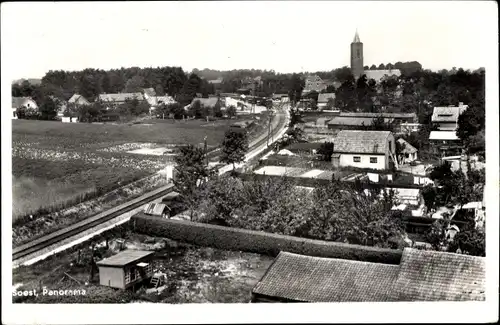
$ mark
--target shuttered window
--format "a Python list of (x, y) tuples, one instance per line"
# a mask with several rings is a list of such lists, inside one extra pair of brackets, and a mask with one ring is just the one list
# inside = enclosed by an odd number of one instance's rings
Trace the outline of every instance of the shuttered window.
[(354, 156), (353, 158), (353, 162), (360, 162), (361, 161), (361, 157), (359, 156)]
[(377, 163), (377, 157), (370, 157), (370, 163)]

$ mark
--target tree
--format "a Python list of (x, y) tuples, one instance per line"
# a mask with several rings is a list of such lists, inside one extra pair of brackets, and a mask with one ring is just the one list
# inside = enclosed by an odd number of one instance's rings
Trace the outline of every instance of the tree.
[(334, 144), (331, 142), (323, 142), (317, 152), (318, 155), (320, 155), (323, 161), (331, 161), (331, 157), (334, 151)]
[(129, 79), (126, 83), (125, 87), (124, 92), (129, 93), (135, 93), (142, 92), (143, 90), (145, 80), (142, 76), (136, 75)]
[(225, 132), (224, 138), (222, 144), (220, 161), (226, 163), (233, 165), (233, 173), (235, 170), (235, 164), (240, 163), (244, 161), (246, 152), (248, 151), (249, 147), (248, 139), (246, 131), (237, 130), (232, 128)]
[(376, 65), (372, 64), (369, 69), (370, 70), (377, 70), (377, 69)]
[(229, 105), (231, 106), (227, 107), (226, 112), (227, 116), (231, 118), (235, 116), (236, 116), (236, 107), (233, 105)]
[(356, 111), (358, 104), (355, 81), (354, 76), (350, 75), (347, 80), (345, 80), (336, 92), (335, 105), (338, 108), (342, 111)]
[(292, 105), (296, 105), (300, 100), (301, 99), (301, 95), (305, 85), (305, 81), (297, 74), (293, 74), (290, 79), (289, 84), (288, 94), (291, 102), (292, 102)]
[(335, 108), (335, 99), (333, 98), (329, 98), (326, 105), (327, 110), (334, 110)]
[(200, 194), (199, 186), (204, 183), (205, 180), (212, 175), (205, 164), (205, 154), (203, 149), (195, 147), (191, 144), (186, 146), (180, 147), (178, 155), (174, 158), (176, 175), (173, 180), (175, 189), (180, 195), (181, 200), (185, 208), (190, 210), (190, 218), (193, 220), (194, 210), (197, 205)]
[(204, 108), (200, 101), (201, 100), (196, 100), (189, 106), (188, 113), (189, 115), (196, 118), (200, 118), (203, 117), (204, 113)]
[(450, 251), (456, 251), (458, 248), (464, 254), (476, 256), (486, 256), (485, 245), (485, 232), (481, 230), (476, 229), (476, 227), (468, 227), (456, 234), (450, 246)]
[(57, 105), (53, 98), (49, 96), (45, 96), (40, 106), (39, 107), (40, 114), (40, 118), (44, 120), (53, 120), (57, 115)]

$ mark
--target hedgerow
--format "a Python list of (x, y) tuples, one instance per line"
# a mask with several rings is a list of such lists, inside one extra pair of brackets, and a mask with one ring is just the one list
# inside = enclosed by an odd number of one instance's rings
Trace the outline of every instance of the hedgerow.
[(363, 246), (293, 237), (262, 232), (192, 222), (172, 220), (138, 214), (131, 219), (132, 229), (136, 232), (156, 236), (166, 237), (178, 241), (196, 245), (212, 247), (227, 250), (251, 252), (273, 256), (277, 256), (280, 251), (286, 251), (299, 254), (314, 256), (383, 263), (390, 264), (399, 264), (402, 252), (398, 250)]

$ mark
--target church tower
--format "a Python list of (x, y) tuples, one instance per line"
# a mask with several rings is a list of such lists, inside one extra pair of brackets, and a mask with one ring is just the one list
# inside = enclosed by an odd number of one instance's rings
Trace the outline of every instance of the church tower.
[(364, 74), (363, 55), (363, 44), (360, 40), (357, 29), (355, 35), (353, 42), (351, 44), (351, 71), (356, 80), (357, 79), (362, 75)]

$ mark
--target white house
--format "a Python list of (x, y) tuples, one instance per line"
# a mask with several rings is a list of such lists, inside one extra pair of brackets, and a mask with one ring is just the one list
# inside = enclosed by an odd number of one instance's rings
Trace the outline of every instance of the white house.
[(418, 159), (418, 150), (409, 143), (400, 137), (397, 141), (401, 147), (402, 148), (399, 154), (398, 158), (400, 163), (409, 163)]
[(457, 107), (453, 106), (443, 107), (434, 107), (432, 118), (432, 123), (438, 126), (438, 131), (455, 131), (458, 127), (458, 119), (460, 115), (469, 107), (461, 102)]
[(38, 110), (38, 106), (36, 102), (30, 97), (12, 97), (12, 119), (17, 119), (17, 109), (23, 107), (30, 110)]
[(318, 109), (322, 109), (326, 108), (329, 100), (331, 99), (335, 100), (336, 95), (334, 94), (336, 93), (320, 93), (318, 96), (317, 107)]
[(91, 104), (86, 98), (81, 95), (77, 94), (74, 94), (68, 101), (68, 103), (73, 103), (79, 106), (80, 105), (89, 105)]
[(397, 164), (395, 157), (396, 153), (395, 139), (391, 131), (372, 131), (350, 130), (342, 130), (336, 136), (333, 141), (334, 145), (334, 151), (332, 155), (332, 165), (335, 167), (348, 167), (365, 168), (383, 170), (390, 169), (391, 164)]

